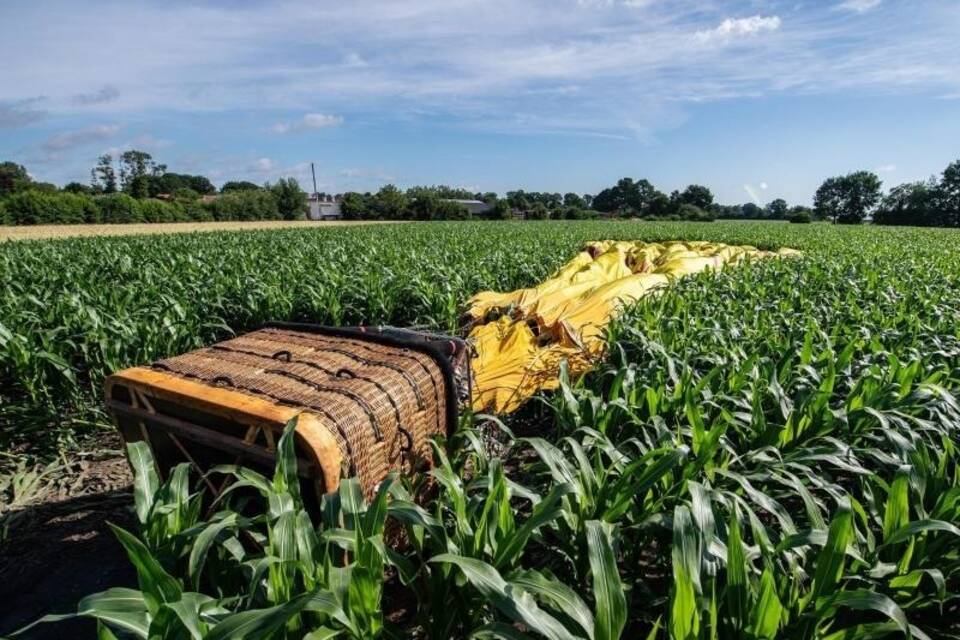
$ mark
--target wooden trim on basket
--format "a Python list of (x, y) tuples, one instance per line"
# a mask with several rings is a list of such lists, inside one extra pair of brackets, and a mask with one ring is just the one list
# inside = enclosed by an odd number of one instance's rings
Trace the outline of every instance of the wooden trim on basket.
[(108, 398), (112, 387), (118, 383), (135, 387), (148, 395), (221, 417), (246, 426), (253, 425), (281, 430), (288, 421), (302, 412), (301, 408), (281, 406), (266, 400), (228, 389), (215, 387), (145, 367), (134, 367), (109, 376), (107, 383)]
[(313, 460), (321, 470), (322, 476), (320, 480), (322, 484), (321, 490), (327, 494), (338, 490), (344, 460), (340, 449), (329, 428), (316, 416), (310, 413), (300, 413), (295, 432), (305, 445), (304, 449), (309, 451)]
[[(300, 408), (281, 406), (266, 400), (228, 389), (218, 388), (145, 367), (134, 367), (109, 376), (105, 384), (108, 406), (115, 411), (133, 413), (136, 409), (128, 409), (112, 399), (113, 388), (119, 385), (129, 388), (134, 393), (157, 398), (225, 419), (245, 427), (257, 427), (280, 432), (289, 420), (298, 417), (296, 433), (305, 453), (318, 468), (321, 477), (315, 478), (322, 492), (336, 491), (340, 482), (343, 455), (329, 427), (317, 416)], [(248, 456), (255, 447), (239, 442), (234, 446), (241, 447)], [(179, 420), (155, 415), (154, 420), (183, 423)]]

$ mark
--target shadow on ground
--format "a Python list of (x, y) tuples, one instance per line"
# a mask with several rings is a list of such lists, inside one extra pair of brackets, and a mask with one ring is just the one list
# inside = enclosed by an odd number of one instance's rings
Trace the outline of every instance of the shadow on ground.
[[(0, 637), (10, 633), (49, 613), (65, 613), (75, 611), (78, 600), (86, 595), (116, 586), (136, 587), (136, 575), (107, 524), (108, 521), (131, 530), (136, 530), (130, 491), (127, 487), (30, 507), (14, 514), (6, 540), (0, 544)], [(34, 627), (16, 639), (35, 640), (97, 637), (93, 621), (79, 619)]]

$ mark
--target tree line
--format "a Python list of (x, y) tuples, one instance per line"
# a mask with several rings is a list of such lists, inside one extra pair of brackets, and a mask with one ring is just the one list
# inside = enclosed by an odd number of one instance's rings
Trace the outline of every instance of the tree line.
[(681, 220), (710, 221), (716, 219), (787, 220), (795, 222), (810, 222), (814, 217), (813, 209), (800, 205), (791, 206), (782, 198), (775, 199), (763, 206), (751, 202), (734, 205), (717, 204), (710, 189), (702, 185), (692, 184), (681, 190), (674, 190), (669, 195), (661, 191), (646, 179), (635, 180), (628, 177), (620, 180), (613, 186), (603, 190), (591, 199), (592, 209), (619, 217), (658, 220)]
[(467, 208), (454, 200), (472, 200), (478, 195), (463, 189), (458, 189), (445, 186), (421, 187), (412, 187), (404, 191), (389, 183), (375, 193), (346, 192), (339, 197), (343, 218), (347, 220), (462, 220), (470, 217)]
[(932, 176), (928, 180), (901, 184), (894, 187), (885, 195), (882, 190), (882, 181), (875, 173), (868, 171), (859, 171), (826, 179), (818, 189), (814, 197), (814, 212), (818, 217), (842, 224), (858, 224), (869, 218), (874, 224), (949, 227), (960, 227), (960, 159), (948, 165), (939, 176)]
[(91, 184), (72, 182), (60, 188), (50, 183), (34, 181), (23, 166), (13, 162), (0, 162), (0, 224), (29, 225), (44, 224), (133, 223), (252, 220), (287, 220), (304, 219), (307, 209), (307, 196), (295, 179), (287, 178), (260, 186), (250, 182), (236, 181), (225, 183), (219, 193), (210, 180), (203, 176), (170, 172), (164, 164), (156, 163), (150, 153), (131, 149), (120, 154), (116, 162), (110, 154), (102, 155), (91, 172)]
[[(826, 179), (815, 193), (813, 209), (777, 198), (763, 206), (752, 202), (736, 205), (717, 204), (709, 188), (695, 183), (666, 195), (646, 179), (623, 178), (595, 195), (575, 193), (508, 191), (503, 198), (492, 192), (478, 193), (442, 185), (413, 187), (403, 190), (388, 184), (374, 193), (348, 192), (337, 196), (345, 220), (457, 220), (470, 218), (469, 210), (457, 200), (480, 200), (490, 205), (484, 217), (499, 219), (586, 219), (600, 216), (660, 220), (764, 219), (797, 222), (828, 220), (843, 224), (856, 224), (868, 219), (883, 225), (960, 226), (960, 160), (956, 160), (939, 175), (924, 181), (900, 184), (884, 195), (880, 178), (873, 172), (859, 171)], [(59, 189), (53, 184), (33, 181), (23, 166), (12, 162), (0, 162), (0, 224), (96, 223), (303, 219), (307, 211), (307, 197), (295, 179), (289, 178), (261, 186), (247, 181), (229, 181), (219, 190), (204, 176), (171, 172), (144, 151), (128, 150), (116, 157), (102, 155), (91, 171), (90, 185), (72, 182)]]
[(565, 194), (540, 192), (510, 191), (502, 199), (496, 192), (476, 192), (444, 185), (428, 186), (416, 186), (402, 190), (393, 185), (386, 185), (374, 193), (347, 192), (339, 196), (344, 218), (350, 220), (459, 220), (471, 217), (466, 207), (459, 201), (468, 200), (483, 202), (489, 206), (483, 217), (494, 219), (507, 219), (522, 218), (530, 220), (561, 219), (583, 219), (597, 216), (597, 212), (589, 210), (590, 195)]

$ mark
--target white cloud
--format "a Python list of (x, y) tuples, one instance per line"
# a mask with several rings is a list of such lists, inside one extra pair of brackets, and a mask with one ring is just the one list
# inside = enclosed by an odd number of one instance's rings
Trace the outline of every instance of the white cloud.
[(278, 167), (278, 163), (273, 159), (266, 157), (262, 157), (255, 161), (252, 166), (252, 170), (258, 173), (265, 174), (273, 172)]
[(835, 11), (836, 10), (848, 11), (858, 13), (864, 13), (875, 8), (881, 4), (883, 0), (846, 0), (834, 6)]
[(744, 18), (726, 18), (714, 29), (697, 31), (695, 36), (698, 40), (706, 41), (729, 38), (735, 36), (747, 36), (765, 31), (776, 31), (781, 25), (781, 20), (779, 16), (767, 16), (756, 15)]
[(339, 116), (317, 113), (307, 113), (297, 121), (293, 122), (283, 122), (277, 123), (271, 127), (271, 132), (279, 134), (286, 134), (286, 133), (320, 129), (338, 126), (343, 123), (343, 117)]
[(368, 65), (367, 61), (357, 52), (350, 52), (345, 56), (343, 60), (343, 64), (350, 67), (364, 67)]
[(897, 170), (897, 166), (894, 164), (887, 164), (876, 167), (874, 171), (877, 173), (892, 173)]
[(303, 116), (302, 124), (305, 128), (312, 129), (324, 128), (332, 126), (337, 126), (343, 122), (343, 118), (339, 116), (315, 113), (310, 113)]
[(106, 140), (117, 134), (122, 126), (118, 124), (100, 124), (61, 133), (50, 137), (42, 145), (45, 150), (52, 152), (62, 151), (73, 148)]

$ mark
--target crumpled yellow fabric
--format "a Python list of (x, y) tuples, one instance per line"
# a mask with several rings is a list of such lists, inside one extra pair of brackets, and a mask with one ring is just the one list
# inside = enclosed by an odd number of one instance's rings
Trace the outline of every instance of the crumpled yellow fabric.
[(747, 259), (792, 256), (801, 252), (786, 248), (773, 252), (760, 250), (752, 246), (737, 246), (703, 241), (651, 243), (623, 241), (599, 241), (590, 243), (550, 278), (537, 286), (504, 293), (487, 291), (476, 294), (468, 302), (467, 321), (475, 325), (469, 336), (476, 353), (472, 363), (473, 385), (472, 409), (503, 414), (510, 413), (539, 391), (556, 389), (559, 385), (559, 368), (565, 360), (571, 375), (575, 377), (587, 372), (603, 353), (605, 328), (624, 306), (661, 290), (675, 279), (709, 270), (718, 271)]

